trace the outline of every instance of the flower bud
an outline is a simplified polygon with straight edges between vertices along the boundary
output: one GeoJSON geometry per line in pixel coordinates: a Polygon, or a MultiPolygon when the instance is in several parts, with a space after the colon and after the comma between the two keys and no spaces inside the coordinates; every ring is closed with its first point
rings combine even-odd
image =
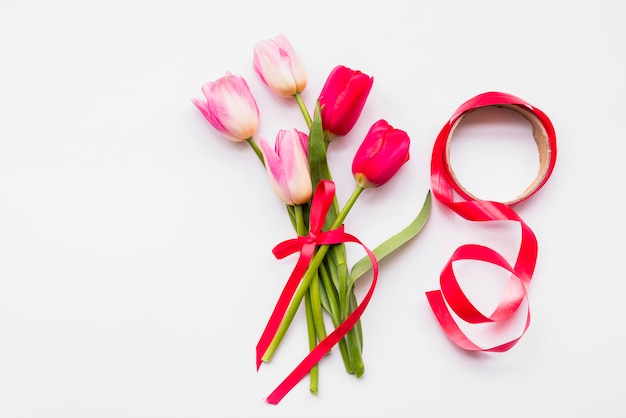
{"type": "Polygon", "coordinates": [[[403,164],[409,160],[409,152],[410,140],[408,134],[401,130],[394,128],[385,121],[381,119],[372,125],[363,142],[357,151],[354,158],[352,166],[352,173],[358,185],[364,188],[377,187],[381,186],[393,177],[403,164]]]}
{"type": "Polygon", "coordinates": [[[277,135],[274,150],[263,138],[259,138],[259,146],[263,155],[266,169],[270,183],[274,191],[281,201],[288,205],[304,204],[312,198],[312,187],[308,159],[308,138],[306,134],[295,129],[279,130],[277,135]]]}
{"type": "Polygon", "coordinates": [[[300,92],[304,91],[307,84],[307,75],[303,65],[287,37],[280,33],[276,38],[259,41],[254,45],[254,52],[253,67],[255,71],[269,88],[281,97],[289,98],[300,92]]]}
{"type": "Polygon", "coordinates": [[[213,82],[207,83],[201,88],[206,100],[192,99],[193,103],[213,127],[222,134],[234,142],[241,142],[253,137],[258,128],[259,120],[259,111],[255,100],[244,78],[227,72],[226,75],[213,82]]]}
{"type": "Polygon", "coordinates": [[[373,84],[373,78],[357,70],[353,70],[344,66],[339,65],[332,70],[327,79],[319,97],[319,101],[321,109],[322,127],[327,131],[333,134],[342,136],[347,134],[355,125],[361,113],[373,84]]]}

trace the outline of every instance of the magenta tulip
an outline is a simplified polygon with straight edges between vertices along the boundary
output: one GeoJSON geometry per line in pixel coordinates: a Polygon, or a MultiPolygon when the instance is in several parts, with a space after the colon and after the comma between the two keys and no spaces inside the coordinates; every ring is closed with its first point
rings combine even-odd
{"type": "Polygon", "coordinates": [[[358,185],[364,188],[379,187],[391,179],[405,162],[409,161],[409,152],[410,140],[408,134],[401,130],[394,128],[385,121],[381,119],[372,125],[363,142],[357,151],[354,158],[352,166],[352,173],[358,185]]]}
{"type": "Polygon", "coordinates": [[[207,83],[201,88],[206,100],[192,99],[193,103],[212,126],[218,131],[232,141],[239,142],[251,139],[258,129],[259,119],[259,111],[255,100],[244,78],[240,76],[228,73],[214,82],[207,83]]]}
{"type": "Polygon", "coordinates": [[[287,37],[281,33],[276,38],[259,41],[254,45],[253,67],[255,71],[266,85],[279,96],[288,98],[304,91],[307,84],[307,75],[304,67],[287,37]]]}
{"type": "Polygon", "coordinates": [[[279,130],[276,138],[274,150],[263,138],[259,138],[259,146],[263,155],[266,169],[270,183],[274,191],[281,201],[288,205],[302,204],[308,202],[312,195],[312,187],[308,159],[308,135],[295,129],[279,130]]]}
{"type": "Polygon", "coordinates": [[[357,70],[353,70],[344,66],[339,65],[332,70],[327,79],[319,97],[321,112],[322,123],[324,130],[334,135],[342,136],[347,134],[355,125],[361,113],[373,84],[373,78],[357,70]]]}

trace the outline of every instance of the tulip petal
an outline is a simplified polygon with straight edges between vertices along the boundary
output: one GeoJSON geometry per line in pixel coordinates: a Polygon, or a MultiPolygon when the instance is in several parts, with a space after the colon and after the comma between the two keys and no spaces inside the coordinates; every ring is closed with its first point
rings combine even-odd
{"type": "Polygon", "coordinates": [[[303,65],[289,41],[282,33],[275,38],[259,41],[254,45],[253,68],[267,86],[277,94],[286,98],[294,96],[295,94],[303,91],[307,83],[307,77],[303,65]]]}
{"type": "Polygon", "coordinates": [[[359,118],[373,84],[373,78],[357,70],[353,70],[341,65],[337,65],[330,73],[325,83],[319,98],[321,104],[323,125],[325,130],[335,135],[346,135],[354,126],[359,118]]]}
{"type": "Polygon", "coordinates": [[[262,138],[259,139],[259,146],[264,157],[266,169],[270,183],[277,196],[286,204],[291,205],[304,203],[310,200],[312,193],[312,188],[309,170],[309,164],[303,144],[302,135],[307,136],[294,128],[289,130],[280,130],[276,138],[274,149],[262,138]]]}
{"type": "Polygon", "coordinates": [[[259,118],[259,109],[244,78],[227,72],[226,75],[213,82],[205,83],[202,87],[202,91],[206,99],[205,103],[196,99],[192,101],[211,125],[218,131],[231,140],[237,142],[246,140],[252,137],[258,128],[259,118]]]}
{"type": "Polygon", "coordinates": [[[409,153],[410,139],[406,132],[394,128],[385,121],[381,119],[372,125],[369,131],[354,157],[352,168],[353,175],[358,184],[364,187],[379,187],[391,179],[400,168],[409,158],[409,153]]]}

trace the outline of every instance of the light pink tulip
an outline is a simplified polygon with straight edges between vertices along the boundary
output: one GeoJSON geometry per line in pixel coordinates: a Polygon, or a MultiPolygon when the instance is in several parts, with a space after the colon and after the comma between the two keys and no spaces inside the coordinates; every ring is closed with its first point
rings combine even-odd
{"type": "Polygon", "coordinates": [[[259,146],[263,155],[266,169],[270,183],[274,191],[281,201],[288,205],[302,204],[308,202],[312,195],[312,187],[308,159],[308,138],[306,134],[295,129],[279,130],[277,135],[274,149],[260,136],[259,141],[259,146]]]}
{"type": "Polygon", "coordinates": [[[303,92],[307,84],[307,75],[304,67],[287,37],[281,33],[276,38],[259,41],[254,45],[254,52],[253,67],[255,71],[266,85],[279,96],[288,98],[293,96],[297,93],[303,92]]]}
{"type": "Polygon", "coordinates": [[[259,120],[259,111],[255,100],[245,80],[242,76],[226,73],[226,75],[213,82],[207,83],[201,88],[206,100],[192,99],[193,103],[207,120],[215,129],[234,142],[239,142],[247,140],[255,134],[258,128],[259,120]]]}

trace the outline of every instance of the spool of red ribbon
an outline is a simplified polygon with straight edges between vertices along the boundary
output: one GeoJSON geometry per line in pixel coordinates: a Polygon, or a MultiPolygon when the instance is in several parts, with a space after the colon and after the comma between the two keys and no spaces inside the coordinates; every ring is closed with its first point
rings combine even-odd
{"type": "Polygon", "coordinates": [[[509,94],[497,92],[488,92],[475,96],[461,105],[441,130],[434,144],[431,163],[431,186],[434,197],[460,216],[471,221],[510,221],[519,223],[521,230],[521,241],[517,257],[513,265],[493,249],[481,245],[471,244],[461,246],[453,254],[442,270],[440,277],[440,289],[427,292],[426,296],[435,315],[448,337],[461,348],[474,351],[505,352],[519,341],[528,328],[530,321],[530,311],[527,304],[526,322],[522,332],[518,337],[492,347],[484,348],[477,345],[462,331],[450,311],[454,312],[459,319],[470,324],[501,322],[510,319],[527,297],[527,291],[535,269],[538,250],[537,240],[534,233],[512,208],[515,204],[525,200],[538,191],[550,177],[556,161],[556,137],[552,123],[542,111],[519,98],[509,94]],[[539,153],[539,171],[535,179],[522,194],[507,202],[480,200],[463,187],[455,176],[450,163],[450,141],[456,128],[470,112],[487,107],[494,107],[510,109],[520,114],[530,122],[539,153]],[[453,263],[461,260],[474,260],[489,263],[507,270],[510,274],[505,290],[496,308],[489,316],[479,311],[461,289],[453,270],[453,263]],[[454,191],[462,198],[455,202],[454,191]]]}

